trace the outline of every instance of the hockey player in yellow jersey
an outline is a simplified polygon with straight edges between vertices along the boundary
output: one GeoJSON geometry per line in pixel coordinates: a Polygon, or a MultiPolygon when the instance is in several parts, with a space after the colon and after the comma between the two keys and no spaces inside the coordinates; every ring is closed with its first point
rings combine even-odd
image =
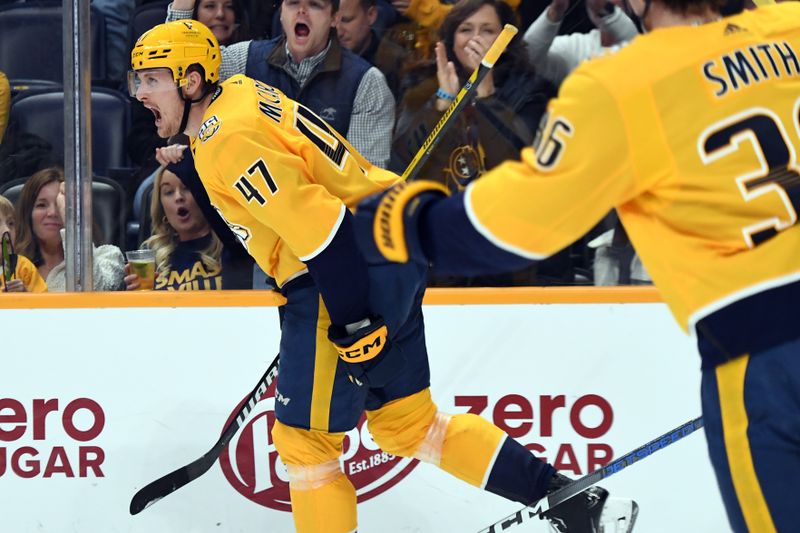
{"type": "Polygon", "coordinates": [[[379,258],[430,264],[440,273],[477,274],[514,269],[558,251],[591,229],[610,209],[615,207],[636,249],[678,322],[696,340],[702,363],[702,401],[709,452],[732,528],[738,532],[797,531],[800,523],[800,331],[800,165],[800,3],[790,2],[767,6],[722,19],[718,0],[629,0],[648,32],[624,48],[582,65],[563,84],[533,147],[522,150],[520,161],[508,161],[472,184],[464,193],[449,198],[434,184],[398,185],[380,197],[367,200],[356,213],[374,239],[368,241],[379,258]]]}
{"type": "MultiPolygon", "coordinates": [[[[140,36],[132,52],[131,93],[153,112],[158,133],[164,138],[183,131],[190,136],[195,165],[211,202],[258,263],[276,281],[287,302],[281,309],[280,372],[272,440],[287,469],[294,522],[299,533],[342,533],[356,531],[356,491],[339,465],[344,433],[354,427],[365,410],[371,435],[384,451],[429,462],[467,482],[511,499],[530,504],[569,481],[487,420],[471,414],[450,415],[440,412],[432,401],[421,308],[426,266],[386,263],[368,268],[355,240],[351,208],[361,200],[399,181],[399,176],[371,165],[321,119],[276,89],[240,75],[218,84],[220,50],[210,30],[198,22],[185,20],[160,25],[140,36]]],[[[607,491],[593,488],[548,511],[551,522],[560,532],[591,533],[597,531],[607,491]]]]}

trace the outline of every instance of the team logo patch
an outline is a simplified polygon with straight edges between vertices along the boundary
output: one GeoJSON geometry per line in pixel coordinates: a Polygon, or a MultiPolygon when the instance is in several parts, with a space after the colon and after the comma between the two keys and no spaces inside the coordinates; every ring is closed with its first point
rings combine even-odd
{"type": "Polygon", "coordinates": [[[451,152],[449,164],[448,175],[455,183],[455,190],[462,190],[481,173],[481,167],[480,154],[471,146],[465,145],[457,148],[451,152]]]}
{"type": "Polygon", "coordinates": [[[198,137],[201,142],[206,142],[219,130],[221,123],[215,115],[208,119],[202,124],[198,134],[198,137]]]}
{"type": "MultiPolygon", "coordinates": [[[[275,420],[275,383],[273,383],[250,413],[248,422],[240,430],[220,457],[220,465],[226,479],[242,496],[264,507],[284,511],[291,511],[288,477],[285,466],[279,458],[270,434],[275,420]]],[[[402,480],[419,464],[419,460],[399,457],[381,451],[369,433],[364,415],[355,428],[347,432],[343,445],[343,454],[340,459],[342,469],[356,489],[358,502],[362,502],[378,496],[402,480]]],[[[225,425],[229,423],[240,406],[236,406],[225,425]]],[[[279,401],[287,404],[291,399],[280,396],[279,401]]]]}

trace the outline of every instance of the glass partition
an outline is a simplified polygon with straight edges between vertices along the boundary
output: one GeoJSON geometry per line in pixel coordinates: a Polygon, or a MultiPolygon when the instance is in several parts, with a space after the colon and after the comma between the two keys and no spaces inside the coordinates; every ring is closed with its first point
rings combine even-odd
{"type": "MultiPolygon", "coordinates": [[[[241,244],[236,230],[211,203],[190,160],[164,168],[158,150],[183,152],[190,139],[179,135],[161,139],[154,123],[159,114],[128,95],[126,74],[130,66],[130,52],[139,35],[167,19],[192,18],[206,23],[223,46],[221,80],[242,72],[285,90],[341,132],[372,163],[402,175],[505,24],[514,24],[520,30],[488,75],[482,79],[415,178],[439,181],[454,193],[534,143],[538,126],[564,78],[584,57],[560,57],[571,34],[601,30],[604,45],[631,38],[630,33],[604,25],[603,18],[589,15],[580,1],[555,14],[546,3],[463,0],[459,3],[370,0],[341,0],[327,10],[322,28],[333,27],[304,58],[297,50],[298,34],[315,36],[320,28],[281,21],[279,2],[250,0],[178,0],[169,8],[164,0],[76,0],[72,2],[17,1],[0,5],[0,190],[0,215],[15,222],[14,252],[28,265],[29,290],[41,289],[37,276],[52,290],[212,290],[274,287],[267,257],[260,268],[241,244]],[[125,253],[147,248],[153,252],[143,259],[125,253]],[[270,52],[262,65],[254,60],[255,54],[270,52]]],[[[430,275],[430,286],[502,286],[648,284],[650,280],[614,211],[610,211],[579,239],[551,257],[514,273],[464,278],[430,275]]]]}

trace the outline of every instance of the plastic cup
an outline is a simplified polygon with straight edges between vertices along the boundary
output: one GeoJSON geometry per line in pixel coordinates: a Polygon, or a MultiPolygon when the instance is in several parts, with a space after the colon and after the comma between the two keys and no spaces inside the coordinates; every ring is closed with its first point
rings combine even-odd
{"type": "Polygon", "coordinates": [[[139,290],[153,290],[155,279],[155,253],[153,250],[141,249],[126,252],[126,256],[132,273],[136,274],[139,278],[140,284],[139,290]]]}

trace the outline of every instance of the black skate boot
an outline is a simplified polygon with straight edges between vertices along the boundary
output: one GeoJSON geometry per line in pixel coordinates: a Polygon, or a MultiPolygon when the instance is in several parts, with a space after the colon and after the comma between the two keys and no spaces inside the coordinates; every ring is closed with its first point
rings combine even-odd
{"type": "MultiPolygon", "coordinates": [[[[549,510],[543,515],[558,533],[599,533],[601,529],[601,516],[605,502],[609,495],[608,491],[600,487],[593,486],[549,510]]],[[[562,474],[556,473],[552,480],[547,493],[550,494],[573,481],[562,474]]]]}

